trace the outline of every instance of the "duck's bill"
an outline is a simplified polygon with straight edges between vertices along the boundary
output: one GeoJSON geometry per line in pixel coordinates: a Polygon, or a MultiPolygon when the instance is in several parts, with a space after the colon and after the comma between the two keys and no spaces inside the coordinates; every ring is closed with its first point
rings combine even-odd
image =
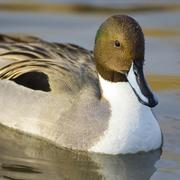
{"type": "Polygon", "coordinates": [[[133,90],[137,97],[140,102],[141,103],[147,106],[152,107],[156,106],[158,103],[157,99],[153,94],[148,85],[144,77],[143,69],[143,65],[142,67],[137,65],[134,63],[132,63],[131,67],[127,75],[127,79],[133,90]]]}

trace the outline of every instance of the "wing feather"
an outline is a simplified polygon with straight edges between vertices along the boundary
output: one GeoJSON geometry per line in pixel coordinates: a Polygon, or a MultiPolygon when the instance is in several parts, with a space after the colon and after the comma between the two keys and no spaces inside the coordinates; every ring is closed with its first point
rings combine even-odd
{"type": "Polygon", "coordinates": [[[76,45],[71,44],[51,43],[35,37],[27,36],[12,36],[4,35],[0,34],[0,79],[14,80],[24,74],[31,72],[41,72],[47,75],[49,81],[51,92],[58,93],[63,92],[67,89],[72,93],[79,92],[83,88],[88,86],[94,88],[98,89],[94,91],[99,91],[97,84],[98,84],[98,78],[96,72],[95,66],[93,60],[92,52],[89,51],[76,45]]]}

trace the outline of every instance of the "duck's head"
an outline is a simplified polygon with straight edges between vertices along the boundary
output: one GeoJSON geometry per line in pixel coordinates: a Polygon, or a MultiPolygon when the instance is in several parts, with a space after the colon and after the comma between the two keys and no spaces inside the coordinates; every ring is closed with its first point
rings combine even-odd
{"type": "Polygon", "coordinates": [[[128,16],[124,15],[114,15],[106,20],[100,27],[96,35],[94,53],[94,59],[96,63],[96,67],[98,72],[102,78],[113,83],[128,81],[137,97],[140,102],[145,105],[152,107],[156,106],[158,102],[157,101],[147,84],[145,80],[143,71],[144,57],[144,36],[141,28],[139,24],[132,18],[128,16]]]}

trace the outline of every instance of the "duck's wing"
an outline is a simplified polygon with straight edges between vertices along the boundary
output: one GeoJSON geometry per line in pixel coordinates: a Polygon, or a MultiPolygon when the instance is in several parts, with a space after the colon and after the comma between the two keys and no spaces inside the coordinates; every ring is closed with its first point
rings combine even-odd
{"type": "Polygon", "coordinates": [[[88,87],[97,94],[99,94],[99,85],[92,54],[91,52],[78,46],[71,44],[50,43],[35,37],[21,36],[20,37],[14,36],[0,35],[0,79],[5,79],[12,80],[19,84],[32,89],[39,90],[48,91],[54,93],[77,93],[83,88],[88,87]]]}

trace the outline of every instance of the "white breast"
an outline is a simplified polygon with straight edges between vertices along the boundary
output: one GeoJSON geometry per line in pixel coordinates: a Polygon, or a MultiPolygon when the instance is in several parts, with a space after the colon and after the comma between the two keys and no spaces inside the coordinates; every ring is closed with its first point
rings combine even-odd
{"type": "Polygon", "coordinates": [[[104,153],[113,154],[123,153],[121,154],[130,153],[135,153],[141,151],[147,151],[159,148],[161,145],[162,140],[161,131],[159,125],[156,120],[152,112],[151,108],[143,105],[139,102],[128,82],[123,82],[113,83],[105,80],[99,76],[104,98],[108,100],[110,104],[111,108],[111,117],[109,121],[109,125],[103,136],[101,137],[99,142],[89,149],[89,151],[104,153]]]}

